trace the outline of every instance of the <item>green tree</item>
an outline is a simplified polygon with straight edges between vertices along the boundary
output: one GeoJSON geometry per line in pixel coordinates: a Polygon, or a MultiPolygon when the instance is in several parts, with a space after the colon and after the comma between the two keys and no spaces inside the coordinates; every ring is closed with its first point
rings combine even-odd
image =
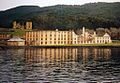
{"type": "Polygon", "coordinates": [[[20,37],[24,35],[25,33],[25,31],[20,29],[16,29],[10,33],[12,34],[10,35],[15,36],[20,36],[20,37]]]}

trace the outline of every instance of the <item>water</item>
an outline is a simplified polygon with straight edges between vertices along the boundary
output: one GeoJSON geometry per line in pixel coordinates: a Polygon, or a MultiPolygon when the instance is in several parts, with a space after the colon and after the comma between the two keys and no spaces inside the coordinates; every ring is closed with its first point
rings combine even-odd
{"type": "Polygon", "coordinates": [[[70,48],[66,47],[62,48],[34,48],[14,49],[8,49],[4,50],[0,49],[0,83],[104,83],[102,82],[109,83],[119,83],[120,81],[120,48],[113,48],[93,47],[81,47],[77,48],[69,47],[70,48]]]}

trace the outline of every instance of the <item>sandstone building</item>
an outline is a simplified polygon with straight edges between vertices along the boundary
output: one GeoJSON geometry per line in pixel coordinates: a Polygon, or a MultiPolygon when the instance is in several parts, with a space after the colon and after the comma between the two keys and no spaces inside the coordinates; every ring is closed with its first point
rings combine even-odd
{"type": "Polygon", "coordinates": [[[26,29],[31,30],[32,28],[32,23],[33,22],[29,21],[24,24],[17,23],[15,20],[13,23],[13,29],[26,29]]]}
{"type": "Polygon", "coordinates": [[[81,35],[74,34],[76,33],[73,31],[60,31],[57,29],[54,31],[47,30],[45,31],[46,30],[42,31],[33,31],[35,30],[31,31],[27,31],[25,34],[25,38],[24,36],[26,43],[26,45],[40,46],[43,45],[67,45],[72,44],[70,45],[74,44],[72,45],[79,44],[95,44],[106,43],[110,43],[112,42],[110,37],[106,32],[104,36],[100,37],[99,38],[95,32],[93,33],[95,34],[90,34],[87,32],[86,32],[84,27],[83,26],[83,30],[81,35]]]}
{"type": "Polygon", "coordinates": [[[75,31],[60,31],[56,30],[54,31],[50,30],[52,31],[48,30],[46,31],[27,31],[25,34],[25,38],[27,46],[28,45],[33,45],[37,46],[42,45],[57,45],[72,44],[77,44],[77,35],[73,32],[75,31]]]}
{"type": "MultiPolygon", "coordinates": [[[[25,31],[25,34],[21,37],[25,40],[21,41],[24,42],[26,43],[21,45],[24,46],[24,45],[29,46],[40,46],[44,45],[42,46],[47,45],[71,45],[86,44],[101,44],[110,43],[112,42],[111,40],[111,36],[110,38],[109,34],[106,33],[102,36],[101,37],[96,34],[96,32],[92,33],[92,34],[86,31],[86,30],[83,26],[82,33],[83,34],[77,35],[73,30],[63,31],[59,31],[58,29],[54,30],[36,30],[32,29],[32,22],[26,22],[24,26],[24,24],[17,23],[15,20],[13,23],[13,30],[17,29],[21,29],[25,31]]],[[[8,45],[12,45],[17,46],[17,45],[19,46],[19,44],[17,44],[17,41],[18,43],[21,42],[16,40],[19,39],[17,40],[21,40],[18,38],[14,41],[8,40],[8,45]]],[[[1,38],[7,37],[7,35],[5,35],[1,34],[0,37],[1,38]]],[[[15,39],[11,39],[13,40],[15,39]]]]}

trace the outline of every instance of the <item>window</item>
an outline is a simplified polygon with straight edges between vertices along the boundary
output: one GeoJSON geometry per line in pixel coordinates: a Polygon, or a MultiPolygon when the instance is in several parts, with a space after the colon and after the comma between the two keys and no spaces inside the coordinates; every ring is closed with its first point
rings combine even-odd
{"type": "Polygon", "coordinates": [[[66,44],[66,41],[64,41],[64,44],[66,44]]]}
{"type": "Polygon", "coordinates": [[[40,43],[43,44],[43,42],[40,43]]]}
{"type": "Polygon", "coordinates": [[[75,43],[76,45],[76,40],[75,43]]]}
{"type": "Polygon", "coordinates": [[[58,41],[58,44],[60,44],[60,41],[58,41]]]}

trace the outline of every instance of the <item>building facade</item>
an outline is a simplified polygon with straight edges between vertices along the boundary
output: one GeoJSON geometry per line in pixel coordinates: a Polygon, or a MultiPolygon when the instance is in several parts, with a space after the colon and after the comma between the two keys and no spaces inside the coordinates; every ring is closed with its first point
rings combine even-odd
{"type": "Polygon", "coordinates": [[[82,33],[83,34],[79,35],[78,39],[78,43],[81,44],[99,44],[104,43],[102,44],[107,43],[111,43],[112,41],[110,35],[107,33],[106,33],[102,36],[98,36],[95,31],[93,34],[91,34],[85,31],[85,28],[83,27],[82,33]]]}
{"type": "Polygon", "coordinates": [[[83,26],[83,30],[81,35],[74,34],[76,33],[73,31],[61,31],[57,30],[53,31],[46,30],[48,31],[43,30],[45,31],[33,31],[35,30],[31,31],[26,31],[24,38],[26,42],[26,45],[40,46],[43,45],[65,45],[74,44],[72,45],[79,44],[96,44],[107,43],[111,43],[111,39],[109,35],[110,34],[105,33],[105,35],[101,37],[99,37],[95,34],[97,33],[95,32],[92,34],[88,34],[90,33],[86,32],[84,27],[83,26]]]}
{"type": "Polygon", "coordinates": [[[25,24],[19,23],[18,24],[15,20],[13,23],[13,29],[23,29],[32,30],[32,22],[30,21],[26,22],[25,24]]]}
{"type": "Polygon", "coordinates": [[[57,45],[72,44],[77,44],[77,35],[73,32],[75,31],[60,31],[57,30],[53,31],[27,31],[25,34],[26,45],[33,45],[37,46],[44,45],[57,45]]]}
{"type": "Polygon", "coordinates": [[[11,34],[6,34],[2,32],[0,32],[0,40],[6,40],[4,41],[8,40],[6,44],[16,46],[22,46],[26,45],[31,46],[35,46],[50,45],[70,45],[85,44],[100,44],[104,43],[102,44],[110,43],[112,42],[111,39],[110,35],[107,33],[106,33],[102,36],[101,37],[96,34],[96,32],[95,32],[92,34],[86,31],[86,30],[83,26],[82,33],[83,34],[77,35],[73,30],[65,31],[59,31],[58,29],[54,30],[36,30],[32,29],[32,23],[31,21],[21,24],[23,23],[17,23],[15,20],[13,23],[13,27],[14,33],[16,29],[21,29],[25,31],[24,37],[22,34],[22,37],[21,37],[19,33],[19,37],[24,38],[23,39],[25,40],[23,40],[19,38],[15,38],[17,39],[13,38],[12,39],[9,38],[11,38],[11,34]],[[8,39],[11,39],[10,40],[9,41],[8,39]]]}
{"type": "Polygon", "coordinates": [[[7,45],[10,46],[25,46],[25,40],[22,39],[18,37],[14,37],[8,40],[7,41],[7,45]]]}
{"type": "Polygon", "coordinates": [[[0,33],[0,40],[5,40],[9,39],[11,35],[3,33],[0,33]]]}

